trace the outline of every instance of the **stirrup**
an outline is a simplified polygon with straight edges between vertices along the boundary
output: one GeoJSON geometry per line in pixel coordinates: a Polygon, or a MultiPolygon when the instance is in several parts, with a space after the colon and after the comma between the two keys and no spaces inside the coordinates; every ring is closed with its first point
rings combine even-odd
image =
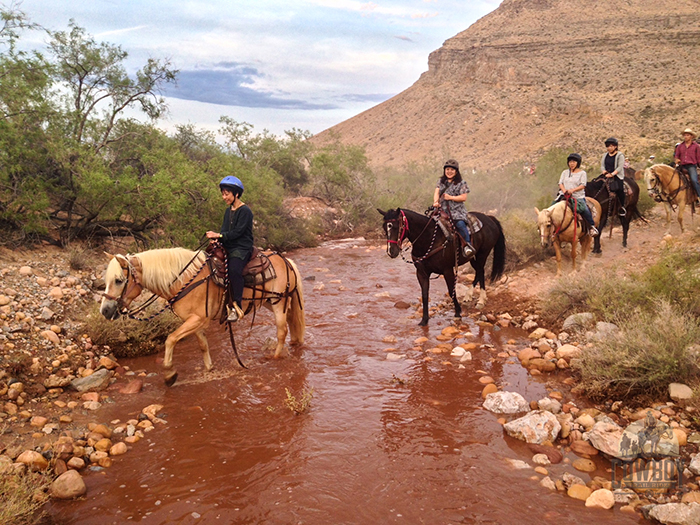
{"type": "Polygon", "coordinates": [[[243,318],[244,313],[240,307],[235,303],[233,305],[228,307],[228,311],[227,322],[235,322],[243,318]]]}
{"type": "Polygon", "coordinates": [[[618,213],[619,216],[622,217],[626,216],[626,210],[624,206],[620,206],[618,213]]]}
{"type": "Polygon", "coordinates": [[[592,237],[596,237],[600,234],[599,233],[598,229],[594,226],[590,226],[589,229],[589,235],[592,237]]]}

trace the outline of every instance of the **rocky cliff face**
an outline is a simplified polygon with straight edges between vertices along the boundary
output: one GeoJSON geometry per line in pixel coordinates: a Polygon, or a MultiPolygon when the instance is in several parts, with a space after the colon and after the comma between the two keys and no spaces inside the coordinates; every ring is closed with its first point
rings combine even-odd
{"type": "MultiPolygon", "coordinates": [[[[413,86],[393,98],[332,128],[345,142],[364,145],[373,164],[402,164],[408,161],[451,156],[472,167],[484,169],[523,159],[534,160],[549,148],[557,146],[581,151],[590,163],[605,150],[601,142],[610,135],[620,138],[622,150],[637,161],[660,147],[672,148],[684,127],[700,127],[700,0],[504,0],[500,7],[429,55],[428,70],[413,86]]],[[[324,141],[329,131],[319,134],[315,140],[324,141]]]]}

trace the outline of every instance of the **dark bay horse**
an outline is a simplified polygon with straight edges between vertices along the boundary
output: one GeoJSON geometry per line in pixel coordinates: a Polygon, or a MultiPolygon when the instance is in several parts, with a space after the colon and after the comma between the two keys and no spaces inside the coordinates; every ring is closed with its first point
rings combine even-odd
{"type": "Polygon", "coordinates": [[[633,176],[624,176],[624,182],[630,187],[631,193],[627,193],[627,199],[626,214],[623,216],[619,216],[620,204],[615,193],[609,191],[607,182],[604,176],[601,175],[586,184],[585,191],[585,195],[594,199],[601,205],[602,210],[602,214],[598,228],[601,234],[594,238],[594,245],[592,253],[602,253],[600,237],[609,219],[610,222],[610,238],[612,235],[612,230],[615,217],[619,219],[623,229],[623,238],[622,243],[623,247],[627,247],[628,234],[630,223],[633,219],[638,218],[644,219],[637,207],[639,199],[640,188],[633,176]]]}
{"type": "MultiPolygon", "coordinates": [[[[430,275],[435,274],[443,275],[455,309],[455,317],[461,317],[461,307],[455,293],[456,274],[455,269],[455,255],[458,255],[457,264],[467,263],[455,234],[451,239],[447,239],[444,232],[432,217],[409,210],[398,208],[386,212],[378,210],[384,218],[383,228],[386,234],[388,255],[394,259],[400,254],[403,241],[407,239],[412,243],[411,255],[421,289],[423,313],[420,326],[427,325],[429,318],[429,295],[430,275]]],[[[479,285],[481,290],[477,308],[483,308],[486,302],[485,279],[485,267],[487,259],[492,250],[494,254],[492,263],[491,282],[501,277],[505,269],[506,243],[501,225],[497,219],[491,216],[476,212],[469,212],[481,221],[483,227],[472,235],[471,243],[476,253],[470,262],[476,273],[473,283],[473,288],[479,285]]]]}

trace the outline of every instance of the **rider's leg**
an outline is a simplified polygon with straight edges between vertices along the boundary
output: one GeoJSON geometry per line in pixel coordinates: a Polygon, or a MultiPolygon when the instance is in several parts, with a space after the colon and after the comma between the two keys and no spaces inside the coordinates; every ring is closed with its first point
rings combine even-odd
{"type": "Polygon", "coordinates": [[[700,197],[700,186],[698,182],[698,176],[697,167],[694,165],[688,165],[684,166],[687,168],[689,174],[697,195],[700,197]]]}
{"type": "Polygon", "coordinates": [[[598,231],[595,226],[595,223],[590,210],[585,199],[579,199],[579,203],[581,200],[585,204],[584,209],[581,214],[591,227],[590,230],[591,235],[595,237],[598,235],[598,231]]]}
{"type": "Polygon", "coordinates": [[[234,305],[228,316],[228,321],[236,321],[241,318],[243,313],[241,309],[244,284],[244,281],[242,273],[244,268],[248,261],[247,259],[241,259],[237,257],[228,256],[228,269],[229,287],[230,295],[234,305]]]}
{"type": "Polygon", "coordinates": [[[455,227],[466,243],[464,250],[464,254],[466,257],[470,257],[474,254],[474,250],[470,243],[471,242],[469,231],[466,224],[465,220],[456,220],[455,223],[455,227]]]}
{"type": "Polygon", "coordinates": [[[620,208],[618,213],[621,217],[626,215],[626,210],[624,206],[625,204],[625,197],[624,180],[618,180],[619,187],[615,191],[619,204],[620,208]]]}

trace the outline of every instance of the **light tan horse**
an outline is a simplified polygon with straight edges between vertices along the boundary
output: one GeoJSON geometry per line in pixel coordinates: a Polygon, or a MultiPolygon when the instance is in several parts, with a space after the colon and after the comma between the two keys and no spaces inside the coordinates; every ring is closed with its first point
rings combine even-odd
{"type": "MultiPolygon", "coordinates": [[[[561,276],[561,242],[571,242],[571,253],[572,265],[574,272],[576,269],[576,248],[577,240],[581,245],[582,260],[581,267],[582,269],[591,245],[592,237],[583,231],[582,225],[584,218],[578,215],[579,220],[575,222],[572,210],[563,200],[543,210],[535,209],[537,216],[537,223],[543,248],[554,243],[557,265],[557,277],[561,276]]],[[[599,202],[587,196],[588,206],[592,213],[595,225],[598,226],[601,215],[601,208],[599,202]]]]}
{"type": "Polygon", "coordinates": [[[670,225],[671,217],[674,206],[678,207],[678,214],[677,218],[682,233],[684,230],[683,217],[686,204],[691,203],[691,221],[695,210],[695,206],[696,192],[690,183],[682,179],[678,171],[673,167],[663,164],[656,164],[646,169],[644,175],[648,193],[651,198],[657,202],[663,202],[666,212],[666,221],[667,227],[670,225]]]}
{"type": "MultiPolygon", "coordinates": [[[[210,268],[205,262],[206,254],[181,248],[151,250],[131,255],[108,255],[110,259],[105,275],[106,286],[99,311],[108,319],[114,319],[122,314],[126,314],[131,303],[145,289],[166,300],[176,315],[185,322],[166,338],[163,366],[167,371],[165,377],[166,384],[172,385],[177,378],[177,372],[173,368],[173,351],[176,343],[188,335],[195,334],[203,354],[204,363],[207,371],[213,368],[205,331],[212,319],[220,318],[225,288],[216,285],[210,275],[210,268]]],[[[277,277],[253,289],[245,287],[242,307],[245,312],[252,302],[254,309],[264,305],[274,313],[277,331],[277,344],[274,357],[281,357],[289,325],[291,344],[303,344],[305,330],[304,303],[301,276],[294,262],[274,252],[262,252],[269,258],[277,277]]]]}

